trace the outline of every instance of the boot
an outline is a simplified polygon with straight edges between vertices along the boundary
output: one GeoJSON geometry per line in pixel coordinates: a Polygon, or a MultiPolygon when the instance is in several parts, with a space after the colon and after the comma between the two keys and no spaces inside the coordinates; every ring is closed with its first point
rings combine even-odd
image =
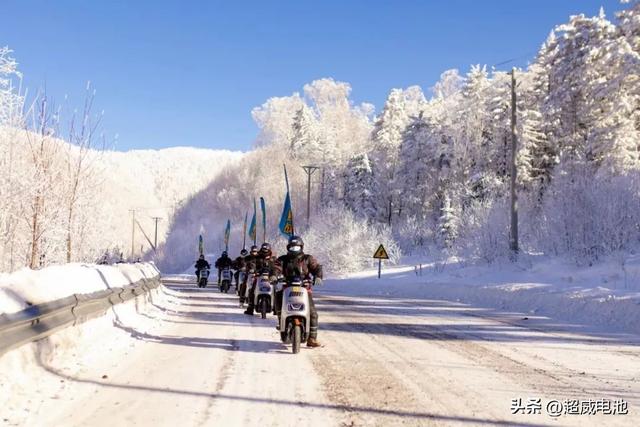
{"type": "Polygon", "coordinates": [[[309,337],[307,341],[307,347],[314,348],[319,347],[322,345],[318,342],[317,338],[313,338],[309,337]]]}
{"type": "Polygon", "coordinates": [[[253,306],[249,306],[245,312],[244,313],[244,314],[253,316],[254,312],[254,310],[253,306]]]}

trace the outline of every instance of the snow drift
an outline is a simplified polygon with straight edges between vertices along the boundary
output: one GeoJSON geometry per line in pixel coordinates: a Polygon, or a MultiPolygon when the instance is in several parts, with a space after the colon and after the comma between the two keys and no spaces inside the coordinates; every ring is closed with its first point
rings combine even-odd
{"type": "Polygon", "coordinates": [[[41,270],[33,270],[24,268],[11,274],[0,274],[0,314],[17,312],[34,305],[52,301],[76,294],[85,294],[116,287],[120,287],[134,283],[142,279],[157,278],[160,273],[153,263],[137,263],[135,264],[98,265],[88,264],[71,264],[47,267],[41,270]]]}

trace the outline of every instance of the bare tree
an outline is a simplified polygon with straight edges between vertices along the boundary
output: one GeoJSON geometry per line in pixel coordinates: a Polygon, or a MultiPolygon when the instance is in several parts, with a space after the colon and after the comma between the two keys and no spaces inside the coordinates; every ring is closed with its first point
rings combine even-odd
{"type": "Polygon", "coordinates": [[[102,116],[92,117],[92,109],[96,91],[91,89],[91,84],[87,83],[84,105],[79,115],[75,111],[70,122],[68,139],[69,145],[65,145],[66,151],[66,169],[67,175],[65,181],[66,190],[65,195],[66,245],[66,262],[72,262],[74,229],[78,228],[80,235],[83,234],[86,224],[78,224],[78,207],[81,197],[85,196],[90,190],[90,180],[95,174],[94,162],[98,157],[99,152],[104,149],[104,139],[98,151],[94,150],[95,139],[100,126],[102,116]]]}
{"type": "Polygon", "coordinates": [[[31,171],[29,182],[29,200],[23,207],[23,218],[27,222],[30,238],[30,243],[27,258],[27,265],[31,268],[36,268],[41,265],[41,256],[45,255],[43,239],[47,232],[55,228],[59,205],[50,199],[55,198],[57,194],[55,186],[60,183],[60,171],[55,166],[56,159],[60,145],[54,138],[56,126],[58,122],[58,115],[49,104],[46,94],[40,96],[34,104],[35,108],[31,110],[32,124],[32,129],[25,129],[27,143],[29,150],[31,171]]]}

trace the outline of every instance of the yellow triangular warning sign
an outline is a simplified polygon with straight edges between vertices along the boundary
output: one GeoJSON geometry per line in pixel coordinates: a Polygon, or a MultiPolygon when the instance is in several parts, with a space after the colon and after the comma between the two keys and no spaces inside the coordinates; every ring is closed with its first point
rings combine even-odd
{"type": "Polygon", "coordinates": [[[383,245],[381,244],[375,252],[373,256],[374,259],[389,259],[389,257],[383,245]]]}

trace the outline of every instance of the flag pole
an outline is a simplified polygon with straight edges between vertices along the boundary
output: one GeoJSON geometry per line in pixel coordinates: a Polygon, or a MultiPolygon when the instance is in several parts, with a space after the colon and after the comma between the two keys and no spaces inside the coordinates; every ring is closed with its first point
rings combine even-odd
{"type": "Polygon", "coordinates": [[[246,249],[246,233],[247,223],[248,211],[247,213],[246,211],[245,216],[243,231],[243,250],[246,249]]]}
{"type": "MultiPolygon", "coordinates": [[[[287,194],[290,199],[290,192],[288,176],[286,166],[287,165],[283,163],[285,177],[285,181],[287,190],[287,194]]],[[[291,218],[292,218],[291,222],[292,228],[292,232],[295,236],[295,229],[293,217],[293,213],[292,213],[291,218]]],[[[292,212],[292,205],[290,208],[292,212]]]]}
{"type": "Polygon", "coordinates": [[[266,242],[266,206],[265,201],[263,197],[260,197],[261,205],[262,216],[263,228],[263,242],[266,242]]]}
{"type": "MultiPolygon", "coordinates": [[[[256,201],[255,197],[254,196],[254,217],[256,220],[257,223],[257,214],[256,201]]],[[[255,241],[253,242],[255,247],[257,244],[257,240],[256,242],[257,236],[257,229],[256,231],[254,227],[253,240],[255,241]]],[[[257,226],[257,224],[256,223],[256,228],[257,226]]]]}

